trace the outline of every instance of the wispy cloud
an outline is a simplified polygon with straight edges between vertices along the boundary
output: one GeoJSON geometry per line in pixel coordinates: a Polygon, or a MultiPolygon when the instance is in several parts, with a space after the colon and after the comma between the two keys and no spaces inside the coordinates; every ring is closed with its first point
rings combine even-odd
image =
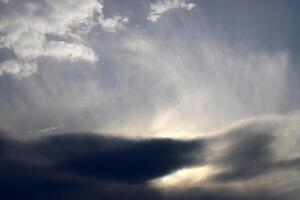
{"type": "Polygon", "coordinates": [[[147,18],[148,20],[152,22],[156,22],[165,12],[175,9],[179,8],[183,9],[190,10],[195,7],[195,4],[191,3],[188,3],[184,0],[157,0],[156,2],[151,4],[150,7],[150,12],[147,18]]]}

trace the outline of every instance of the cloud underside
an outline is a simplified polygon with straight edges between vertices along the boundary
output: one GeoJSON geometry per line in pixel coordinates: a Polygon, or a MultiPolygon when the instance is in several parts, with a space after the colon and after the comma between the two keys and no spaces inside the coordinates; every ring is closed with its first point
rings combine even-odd
{"type": "Polygon", "coordinates": [[[299,174],[300,158],[298,153],[291,151],[298,147],[285,146],[286,142],[293,133],[293,129],[285,126],[292,121],[280,120],[254,121],[234,126],[213,137],[185,141],[170,139],[131,140],[122,138],[104,136],[87,133],[72,133],[43,137],[42,139],[29,142],[21,142],[2,135],[1,140],[1,150],[0,185],[4,192],[4,197],[8,199],[41,199],[62,199],[66,198],[79,199],[167,199],[213,199],[217,200],[226,199],[280,199],[285,198],[296,199],[299,194],[297,183],[297,174],[299,174]],[[165,193],[148,183],[154,179],[162,177],[182,168],[208,165],[222,170],[214,175],[209,177],[200,186],[196,185],[192,188],[186,188],[183,184],[180,191],[172,189],[165,193]],[[272,180],[278,180],[277,185],[271,184],[272,180]],[[234,184],[244,185],[243,190],[234,184]]]}
{"type": "Polygon", "coordinates": [[[59,60],[93,62],[97,61],[98,57],[92,48],[91,48],[87,39],[87,35],[93,28],[110,32],[117,32],[125,28],[128,18],[121,16],[114,16],[110,18],[104,17],[103,8],[103,4],[96,0],[90,0],[86,1],[78,0],[70,2],[68,1],[39,1],[27,0],[25,1],[14,0],[10,1],[0,2],[1,11],[0,18],[1,23],[0,28],[1,37],[0,42],[0,48],[9,50],[14,53],[14,58],[10,60],[0,63],[0,76],[7,74],[19,78],[28,77],[37,71],[38,61],[42,58],[51,58],[59,60]]]}

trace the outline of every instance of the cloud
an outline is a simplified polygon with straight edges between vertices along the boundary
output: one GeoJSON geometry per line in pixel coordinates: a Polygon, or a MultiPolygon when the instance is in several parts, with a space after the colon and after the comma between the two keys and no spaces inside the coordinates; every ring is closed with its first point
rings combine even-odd
{"type": "Polygon", "coordinates": [[[131,140],[120,138],[105,137],[93,134],[86,133],[76,134],[69,133],[67,134],[44,137],[36,140],[24,142],[10,138],[1,133],[0,146],[0,179],[0,186],[4,192],[1,195],[10,199],[17,199],[21,197],[25,199],[37,199],[44,195],[46,199],[52,199],[55,197],[62,199],[71,196],[77,199],[92,199],[96,195],[97,199],[102,196],[106,199],[116,199],[120,191],[125,199],[133,199],[137,198],[148,199],[155,197],[160,198],[159,192],[155,189],[147,186],[146,182],[154,178],[171,172],[181,167],[199,163],[200,159],[196,159],[193,153],[202,151],[203,147],[202,141],[180,141],[168,139],[139,140],[131,140]],[[149,193],[147,197],[142,196],[149,193]],[[141,193],[141,196],[135,196],[141,193]]]}
{"type": "MultiPolygon", "coordinates": [[[[293,184],[299,180],[299,172],[300,159],[299,152],[295,155],[289,154],[282,157],[280,153],[286,154],[294,146],[285,146],[286,140],[292,136],[294,119],[298,119],[297,116],[275,116],[266,118],[258,118],[240,123],[223,130],[214,136],[210,137],[185,141],[170,139],[163,139],[133,140],[115,137],[110,137],[86,133],[71,133],[59,135],[45,136],[41,138],[26,142],[2,136],[0,142],[0,181],[1,188],[5,189],[3,194],[11,199],[17,199],[21,196],[26,199],[41,198],[44,194],[46,199],[50,198],[62,199],[67,197],[75,199],[92,199],[101,197],[105,199],[115,199],[121,196],[125,199],[162,199],[166,200],[197,199],[213,199],[217,200],[238,199],[247,199],[251,200],[262,199],[280,199],[284,198],[297,199],[299,192],[298,187],[293,184]],[[177,170],[184,169],[195,166],[213,166],[220,169],[221,173],[210,176],[200,184],[196,182],[190,188],[180,183],[180,190],[176,189],[161,190],[153,185],[149,184],[151,180],[167,175],[177,170]],[[270,184],[276,180],[276,185],[270,184]]],[[[196,174],[192,174],[188,179],[193,179],[196,174]]],[[[297,146],[300,142],[299,137],[293,138],[298,141],[297,146]]]]}
{"type": "Polygon", "coordinates": [[[194,8],[195,4],[192,3],[188,3],[184,0],[157,0],[156,2],[151,4],[150,7],[150,12],[147,18],[148,20],[152,22],[156,22],[165,12],[175,9],[179,8],[183,9],[190,10],[193,8],[194,8]]]}
{"type": "Polygon", "coordinates": [[[121,198],[130,200],[139,199],[151,200],[152,199],[161,199],[161,194],[157,191],[145,185],[131,185],[107,182],[102,182],[100,181],[96,182],[82,178],[66,174],[62,174],[46,167],[36,166],[25,163],[1,159],[0,174],[1,198],[12,199],[26,199],[24,200],[40,199],[51,200],[56,199],[60,200],[67,199],[72,199],[79,200],[83,199],[94,200],[103,199],[112,200],[121,198]]]}
{"type": "MultiPolygon", "coordinates": [[[[94,26],[91,31],[85,38],[87,45],[100,60],[96,63],[86,62],[70,62],[52,54],[64,52],[56,51],[47,53],[56,57],[38,59],[38,73],[29,78],[14,82],[8,77],[1,77],[1,93],[5,93],[0,100],[0,111],[7,114],[0,117],[0,124],[3,129],[19,132],[26,132],[53,126],[63,127],[65,132],[77,130],[106,132],[135,136],[140,134],[144,137],[163,134],[167,136],[182,135],[198,135],[215,129],[244,118],[271,113],[289,112],[299,108],[299,97],[296,68],[291,65],[293,57],[288,47],[272,50],[262,48],[263,42],[253,46],[253,42],[246,41],[242,33],[232,41],[226,40],[236,30],[247,30],[247,36],[254,31],[259,33],[266,31],[271,36],[278,35],[279,40],[291,34],[278,34],[277,29],[262,29],[270,23],[266,20],[278,15],[276,22],[283,24],[289,23],[283,13],[268,7],[263,7],[273,10],[268,14],[261,11],[259,4],[255,4],[255,11],[260,13],[259,21],[251,14],[246,17],[242,13],[230,12],[234,8],[242,6],[243,2],[226,4],[231,8],[222,7],[215,1],[206,1],[197,9],[193,10],[193,15],[181,15],[160,21],[161,26],[152,26],[140,17],[148,13],[149,2],[134,1],[126,3],[112,0],[105,4],[104,15],[113,19],[115,14],[122,16],[130,16],[130,28],[120,34],[113,34],[109,32],[98,34],[99,26],[94,26]],[[225,16],[230,13],[230,19],[236,19],[232,25],[225,16]]],[[[58,35],[45,34],[47,41],[70,43],[77,37],[67,38],[58,35]]],[[[67,51],[64,55],[75,61],[79,60],[67,51]]],[[[84,34],[84,28],[76,27],[75,33],[84,34]]],[[[13,59],[13,55],[0,54],[4,55],[13,59]]],[[[269,36],[265,40],[257,38],[262,41],[270,40],[269,36]]],[[[277,43],[273,36],[272,42],[277,43]]],[[[77,49],[83,49],[81,44],[77,49]]]]}
{"type": "Polygon", "coordinates": [[[47,128],[41,129],[36,132],[41,133],[45,133],[54,131],[60,128],[58,127],[49,127],[47,128]]]}
{"type": "Polygon", "coordinates": [[[99,22],[105,31],[113,32],[115,33],[120,30],[124,30],[126,23],[130,20],[127,17],[115,16],[112,18],[105,18],[101,17],[99,18],[99,22]]]}
{"type": "Polygon", "coordinates": [[[299,120],[299,115],[292,115],[290,116],[277,116],[262,118],[258,118],[242,122],[226,130],[220,135],[210,141],[210,148],[209,152],[215,152],[211,154],[208,163],[212,162],[214,166],[218,166],[223,170],[212,177],[212,180],[219,182],[242,182],[253,181],[258,183],[259,179],[266,180],[270,177],[276,176],[276,173],[284,174],[297,169],[299,166],[299,154],[291,153],[292,146],[288,146],[288,141],[292,138],[299,142],[300,137],[293,134],[299,128],[298,126],[294,127],[295,123],[299,120]],[[292,129],[286,127],[293,127],[292,129]]]}
{"type": "Polygon", "coordinates": [[[61,60],[74,61],[80,60],[94,63],[97,59],[97,55],[88,43],[86,35],[95,27],[99,27],[106,31],[115,32],[124,29],[128,19],[119,15],[112,18],[105,18],[102,10],[104,5],[96,0],[90,0],[86,1],[78,0],[70,2],[68,1],[39,1],[27,0],[21,2],[18,0],[1,2],[0,27],[1,38],[0,41],[0,48],[8,49],[14,52],[15,56],[12,60],[0,63],[0,67],[1,75],[8,74],[16,76],[20,78],[29,76],[36,72],[39,59],[45,57],[61,60]],[[47,35],[53,35],[61,38],[63,41],[48,40],[47,35]]]}
{"type": "Polygon", "coordinates": [[[27,62],[25,63],[19,62],[15,60],[8,60],[1,63],[0,68],[0,76],[7,74],[14,76],[18,78],[22,78],[27,77],[36,72],[37,66],[35,62],[27,62]]]}
{"type": "Polygon", "coordinates": [[[85,177],[85,176],[97,178],[100,180],[114,181],[128,183],[142,183],[169,173],[184,166],[194,165],[202,162],[201,153],[204,147],[204,142],[200,140],[190,141],[183,141],[167,139],[132,140],[121,138],[106,137],[94,134],[85,133],[79,134],[70,133],[60,135],[48,136],[38,140],[34,140],[28,143],[23,143],[19,141],[2,137],[2,145],[1,153],[6,157],[20,162],[24,162],[35,165],[47,167],[57,171],[74,174],[85,177]]]}
{"type": "Polygon", "coordinates": [[[71,61],[84,60],[92,62],[96,62],[97,58],[92,49],[85,46],[81,44],[70,44],[63,41],[61,41],[55,42],[51,41],[47,43],[48,48],[43,51],[42,51],[41,55],[44,56],[51,57],[59,60],[63,60],[66,59],[71,61]]]}
{"type": "Polygon", "coordinates": [[[269,147],[273,139],[272,135],[268,133],[252,133],[254,134],[248,132],[247,135],[240,136],[236,136],[233,140],[229,145],[229,150],[225,153],[221,160],[221,164],[225,167],[225,166],[229,165],[230,171],[222,173],[217,175],[218,181],[241,180],[245,180],[250,179],[269,171],[268,166],[271,162],[272,158],[272,151],[270,147],[269,147]]]}
{"type": "Polygon", "coordinates": [[[201,159],[196,159],[192,157],[193,153],[200,152],[204,145],[199,141],[179,141],[167,139],[158,139],[137,141],[133,141],[122,139],[118,139],[102,138],[98,136],[71,135],[69,136],[59,136],[53,137],[38,146],[43,150],[47,149],[44,153],[52,158],[66,156],[54,165],[56,169],[77,174],[90,176],[102,180],[112,180],[122,182],[144,182],[171,172],[181,167],[198,163],[201,159]],[[81,146],[80,151],[76,150],[72,152],[72,148],[65,147],[66,145],[75,146],[81,146]]]}
{"type": "MultiPolygon", "coordinates": [[[[161,199],[169,200],[197,199],[246,199],[250,200],[261,199],[299,199],[299,151],[299,117],[289,115],[283,116],[270,115],[274,113],[289,113],[299,111],[299,72],[295,58],[299,51],[295,46],[298,33],[295,23],[299,17],[296,5],[282,2],[273,4],[256,1],[234,1],[223,3],[217,0],[203,1],[198,9],[193,9],[193,15],[180,15],[159,21],[160,26],[153,26],[141,17],[149,14],[149,4],[156,1],[127,1],[111,0],[103,7],[102,1],[88,1],[88,6],[82,1],[67,2],[63,1],[29,1],[1,0],[0,15],[9,18],[13,25],[5,32],[0,31],[1,44],[0,61],[3,65],[0,80],[0,127],[9,131],[9,135],[16,136],[18,140],[4,138],[0,140],[0,186],[3,199],[161,199]],[[95,131],[140,139],[114,138],[89,134],[73,134],[74,131],[95,131]],[[151,182],[162,178],[179,186],[166,191],[151,182]],[[163,139],[144,139],[163,136],[174,137],[179,135],[188,138],[199,136],[208,137],[189,141],[163,139]],[[86,12],[84,8],[96,6],[102,4],[101,12],[86,12]],[[130,16],[130,28],[121,34],[117,32],[126,28],[128,19],[121,16],[130,16]],[[33,135],[45,137],[31,141],[26,138],[33,135]],[[60,132],[64,135],[47,136],[60,132]],[[85,15],[79,18],[73,12],[85,15]],[[101,54],[101,62],[96,61],[101,54]],[[30,10],[35,14],[28,14],[30,10]]],[[[175,10],[158,11],[154,16],[163,16],[175,10]]],[[[8,27],[4,22],[2,16],[0,27],[8,27]]]]}

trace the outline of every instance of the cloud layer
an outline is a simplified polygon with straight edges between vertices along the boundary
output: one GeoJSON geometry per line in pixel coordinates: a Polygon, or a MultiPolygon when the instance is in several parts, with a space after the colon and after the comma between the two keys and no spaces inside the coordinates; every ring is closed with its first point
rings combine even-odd
{"type": "MultiPolygon", "coordinates": [[[[225,199],[280,199],[285,198],[296,199],[299,194],[299,185],[295,185],[299,180],[300,156],[295,147],[299,146],[299,136],[293,138],[298,142],[293,146],[285,146],[287,142],[299,128],[295,123],[299,116],[276,116],[264,119],[260,118],[241,123],[228,128],[211,137],[186,141],[166,139],[130,140],[122,138],[101,136],[87,133],[71,133],[44,137],[30,142],[23,142],[1,135],[1,151],[0,184],[6,198],[17,199],[21,196],[25,199],[53,198],[58,199],[70,198],[77,199],[116,199],[121,193],[124,199],[147,199],[151,198],[162,199],[214,199],[218,200],[225,199]],[[219,171],[213,175],[208,175],[201,185],[196,184],[189,186],[180,184],[180,190],[172,189],[164,191],[151,184],[151,180],[167,175],[182,168],[211,165],[219,171]],[[286,153],[292,150],[295,155],[286,153]],[[271,183],[275,180],[278,181],[275,185],[271,183]],[[281,153],[286,154],[283,158],[281,153]],[[242,186],[243,190],[238,185],[242,186]]],[[[185,178],[192,180],[198,174],[185,178]]]]}
{"type": "MultiPolygon", "coordinates": [[[[111,134],[121,133],[125,136],[187,136],[203,134],[241,119],[260,115],[288,113],[299,109],[300,95],[298,91],[299,75],[296,60],[297,49],[292,48],[290,38],[295,33],[293,21],[298,18],[291,9],[291,4],[269,5],[245,2],[233,3],[221,6],[214,1],[201,2],[189,12],[171,11],[158,23],[150,23],[146,20],[151,5],[158,1],[122,3],[114,0],[103,3],[89,3],[91,12],[80,11],[85,3],[78,3],[79,8],[69,3],[58,8],[67,10],[64,15],[75,12],[81,22],[72,18],[67,23],[57,17],[53,9],[43,13],[41,17],[36,17],[36,23],[23,23],[41,30],[46,23],[49,31],[37,31],[44,35],[42,40],[46,42],[49,48],[35,51],[20,51],[20,57],[35,55],[33,60],[18,59],[13,49],[2,48],[0,59],[2,66],[0,82],[1,95],[0,102],[0,112],[7,115],[0,115],[0,127],[13,132],[32,133],[52,127],[57,127],[64,132],[80,131],[103,132],[111,134]],[[27,79],[13,80],[8,74],[24,74],[27,79]],[[119,22],[115,31],[109,30],[115,23],[109,19],[114,19],[119,22]],[[106,29],[99,23],[106,20],[106,29]],[[63,29],[62,34],[57,34],[57,29],[63,29]],[[250,9],[252,14],[247,15],[246,8],[250,9]],[[94,8],[99,10],[100,14],[95,14],[94,8]],[[232,12],[235,10],[243,10],[243,12],[232,12]],[[274,17],[276,24],[270,22],[274,17]]],[[[12,10],[23,6],[11,0],[9,6],[3,7],[6,11],[0,14],[9,17],[12,10]]],[[[24,45],[31,48],[33,41],[25,34],[24,45]]],[[[21,24],[21,12],[17,12],[16,19],[10,21],[21,24]]],[[[28,9],[24,7],[25,19],[27,15],[28,9]]],[[[2,38],[12,37],[12,33],[2,38]]]]}
{"type": "Polygon", "coordinates": [[[300,103],[299,37],[299,1],[286,1],[234,0],[225,2],[217,0],[192,1],[184,0],[124,0],[77,0],[73,1],[59,0],[0,0],[0,127],[3,131],[0,136],[0,199],[119,199],[196,200],[203,199],[222,200],[233,199],[264,200],[299,199],[300,171],[299,118],[300,103]]]}

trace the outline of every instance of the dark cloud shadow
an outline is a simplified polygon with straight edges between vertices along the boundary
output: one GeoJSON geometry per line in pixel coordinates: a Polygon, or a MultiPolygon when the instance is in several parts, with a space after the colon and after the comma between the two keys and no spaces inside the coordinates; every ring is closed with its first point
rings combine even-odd
{"type": "Polygon", "coordinates": [[[143,182],[162,176],[183,167],[201,163],[201,153],[203,150],[204,142],[199,140],[191,141],[180,141],[169,139],[153,139],[136,141],[132,140],[117,138],[111,138],[92,135],[88,134],[76,135],[72,135],[63,135],[52,137],[43,142],[38,145],[42,153],[57,161],[54,165],[55,169],[82,175],[94,177],[104,180],[112,180],[122,182],[138,183],[143,182]]]}
{"type": "Polygon", "coordinates": [[[250,179],[260,175],[268,171],[269,166],[272,161],[272,151],[270,147],[274,138],[273,136],[267,133],[250,133],[248,134],[244,134],[236,135],[230,142],[228,150],[224,154],[222,158],[217,162],[224,167],[230,168],[229,170],[223,173],[219,174],[215,177],[217,181],[222,181],[245,180],[250,179]]]}
{"type": "Polygon", "coordinates": [[[51,136],[36,140],[24,142],[6,137],[3,133],[0,138],[0,182],[1,194],[4,199],[160,199],[161,195],[159,191],[150,187],[146,182],[154,178],[165,175],[177,169],[194,164],[198,163],[202,160],[195,158],[200,156],[203,148],[203,142],[198,140],[192,141],[183,141],[166,139],[133,140],[121,138],[114,138],[85,133],[79,134],[71,134],[51,136]],[[199,154],[192,154],[199,151],[199,154]]]}
{"type": "Polygon", "coordinates": [[[247,181],[262,176],[267,175],[275,171],[298,170],[300,165],[299,157],[294,158],[290,158],[289,155],[284,159],[277,157],[274,150],[274,142],[278,140],[270,127],[261,129],[254,126],[246,126],[220,137],[223,143],[227,143],[227,147],[215,161],[214,159],[215,164],[219,166],[225,170],[210,178],[213,181],[225,183],[235,181],[247,181]]]}
{"type": "Polygon", "coordinates": [[[194,200],[236,200],[240,199],[253,200],[263,199],[267,200],[288,199],[297,200],[297,186],[290,185],[287,179],[282,180],[286,185],[276,188],[269,185],[265,188],[261,188],[254,185],[248,188],[246,182],[250,180],[255,183],[262,184],[256,178],[266,179],[271,173],[276,171],[281,176],[287,172],[293,172],[296,181],[300,166],[300,158],[287,156],[284,160],[277,158],[274,149],[274,145],[278,138],[272,133],[273,129],[266,128],[262,129],[254,125],[241,127],[212,138],[190,140],[186,141],[171,139],[152,139],[136,140],[98,135],[89,133],[72,133],[48,136],[39,139],[27,141],[22,141],[6,137],[4,133],[0,134],[0,182],[1,194],[4,199],[96,199],[105,199],[109,200],[120,199],[131,199],[181,200],[185,199],[194,200]],[[225,170],[218,174],[207,179],[201,187],[186,188],[182,184],[182,190],[171,189],[166,192],[159,189],[150,184],[151,180],[164,176],[174,171],[187,167],[201,165],[213,165],[225,170]],[[221,144],[225,144],[226,148],[220,151],[218,155],[209,153],[210,145],[217,141],[221,144]],[[246,187],[236,187],[233,183],[237,183],[246,187]]]}

